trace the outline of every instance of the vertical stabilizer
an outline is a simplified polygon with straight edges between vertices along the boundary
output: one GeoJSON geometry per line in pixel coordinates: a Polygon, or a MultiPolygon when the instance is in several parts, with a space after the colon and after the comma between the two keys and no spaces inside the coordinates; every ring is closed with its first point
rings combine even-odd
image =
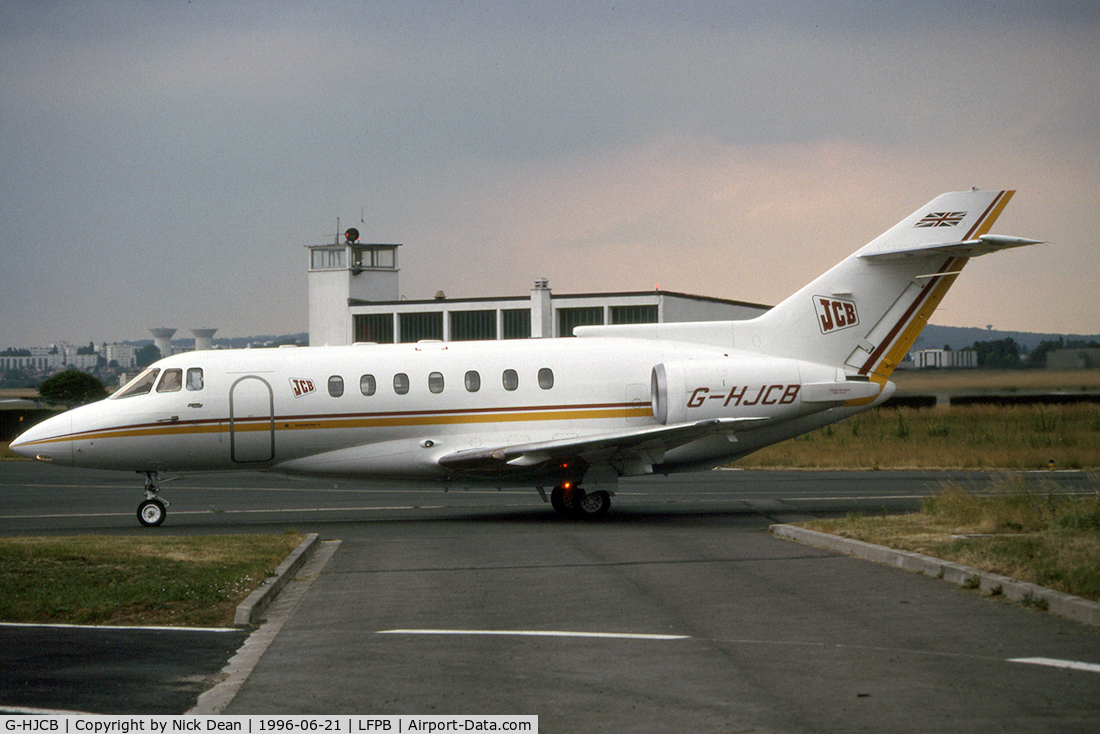
{"type": "Polygon", "coordinates": [[[969,258],[1008,247],[1037,243],[1033,240],[987,235],[1014,191],[972,191],[945,193],[922,207],[820,277],[757,319],[735,324],[735,346],[774,356],[793,357],[840,367],[850,374],[863,375],[883,383],[905,356],[969,258]]]}

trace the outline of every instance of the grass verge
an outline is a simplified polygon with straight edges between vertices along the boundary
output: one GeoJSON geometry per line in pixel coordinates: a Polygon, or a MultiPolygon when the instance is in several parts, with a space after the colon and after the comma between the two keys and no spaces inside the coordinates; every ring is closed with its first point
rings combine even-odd
{"type": "Polygon", "coordinates": [[[232,626],[236,606],[268,576],[304,538],[303,534],[290,531],[280,535],[116,537],[100,536],[0,538],[0,620],[8,622],[173,626],[232,626]]]}
{"type": "Polygon", "coordinates": [[[1094,478],[1094,491],[1086,496],[1060,494],[1048,482],[1015,476],[996,479],[989,487],[978,491],[957,483],[946,483],[923,503],[921,512],[896,516],[872,516],[850,515],[843,519],[806,521],[804,527],[892,548],[929,555],[1100,602],[1100,482],[1094,478]]]}
{"type": "Polygon", "coordinates": [[[1060,469],[1100,469],[1100,405],[1088,403],[1058,406],[955,406],[948,408],[880,408],[857,415],[849,419],[760,450],[736,462],[739,468],[878,469],[894,468],[963,469],[1038,469],[1053,466],[1060,469]]]}

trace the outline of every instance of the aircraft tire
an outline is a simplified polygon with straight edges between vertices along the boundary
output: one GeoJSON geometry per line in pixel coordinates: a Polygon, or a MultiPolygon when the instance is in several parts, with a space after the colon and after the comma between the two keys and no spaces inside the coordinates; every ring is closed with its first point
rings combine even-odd
{"type": "Polygon", "coordinates": [[[558,513],[564,515],[569,515],[573,513],[574,509],[574,505],[573,498],[575,490],[566,490],[561,487],[557,487],[552,490],[550,498],[551,504],[554,510],[558,513]]]}
{"type": "Polygon", "coordinates": [[[609,510],[611,505],[611,501],[609,493],[602,490],[583,494],[575,499],[573,503],[573,511],[579,517],[585,519],[599,519],[606,515],[609,510]]]}
{"type": "Polygon", "coordinates": [[[158,500],[154,499],[149,499],[142,502],[139,506],[137,512],[137,516],[141,524],[146,527],[154,527],[162,524],[166,515],[166,509],[164,504],[158,500]]]}

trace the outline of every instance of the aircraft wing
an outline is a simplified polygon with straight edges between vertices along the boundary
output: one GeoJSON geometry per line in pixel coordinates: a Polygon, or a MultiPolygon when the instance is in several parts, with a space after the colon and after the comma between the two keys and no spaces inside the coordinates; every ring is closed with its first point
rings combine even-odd
{"type": "Polygon", "coordinates": [[[459,472],[506,475],[541,466],[582,461],[590,466],[596,464],[617,464],[633,473],[647,473],[646,467],[662,462],[665,452],[709,435],[726,434],[733,440],[733,432],[766,419],[760,418],[741,419],[713,419],[696,422],[610,433],[512,445],[464,450],[445,455],[438,460],[441,466],[459,472]]]}

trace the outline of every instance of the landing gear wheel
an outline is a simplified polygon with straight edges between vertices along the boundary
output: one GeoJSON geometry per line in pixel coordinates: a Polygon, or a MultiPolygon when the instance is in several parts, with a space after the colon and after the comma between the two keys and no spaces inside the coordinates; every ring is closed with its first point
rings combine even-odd
{"type": "Polygon", "coordinates": [[[154,499],[147,499],[140,504],[137,511],[137,516],[141,525],[148,527],[154,527],[162,524],[166,515],[166,509],[164,504],[160,500],[154,499]]]}
{"type": "Polygon", "coordinates": [[[611,505],[611,500],[608,492],[601,490],[589,493],[578,490],[579,496],[574,497],[573,510],[576,515],[584,519],[598,519],[607,514],[611,505]]]}
{"type": "Polygon", "coordinates": [[[572,513],[574,505],[573,499],[575,490],[571,489],[567,490],[559,486],[552,490],[550,499],[553,509],[560,514],[564,515],[568,515],[572,513]]]}

